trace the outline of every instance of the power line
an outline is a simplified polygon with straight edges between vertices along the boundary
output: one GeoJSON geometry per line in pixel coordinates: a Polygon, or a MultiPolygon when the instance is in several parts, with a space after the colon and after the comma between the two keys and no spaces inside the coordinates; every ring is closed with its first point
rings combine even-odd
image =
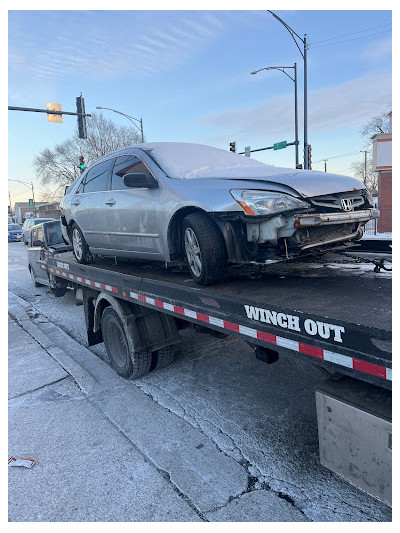
{"type": "Polygon", "coordinates": [[[357,153],[361,152],[358,150],[353,152],[342,154],[334,156],[333,156],[316,161],[314,161],[314,164],[327,160],[333,159],[335,158],[339,158],[348,156],[353,155],[356,153],[357,153]]]}
{"type": "Polygon", "coordinates": [[[358,32],[353,32],[346,34],[339,35],[335,37],[330,38],[315,42],[316,43],[309,43],[312,45],[322,43],[330,40],[334,40],[343,37],[345,37],[372,30],[388,26],[393,24],[391,23],[387,23],[389,24],[386,24],[357,31],[358,32]]]}
{"type": "Polygon", "coordinates": [[[387,30],[385,31],[376,33],[368,35],[367,35],[345,40],[332,43],[330,43],[322,45],[318,45],[316,46],[310,45],[310,48],[313,48],[324,47],[339,44],[351,41],[369,37],[382,34],[385,33],[391,32],[393,30],[387,30]]]}

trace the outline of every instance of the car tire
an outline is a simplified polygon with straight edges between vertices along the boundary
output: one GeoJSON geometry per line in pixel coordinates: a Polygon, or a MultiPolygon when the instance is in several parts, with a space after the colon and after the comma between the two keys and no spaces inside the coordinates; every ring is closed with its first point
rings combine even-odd
{"type": "Polygon", "coordinates": [[[71,227],[71,240],[75,257],[78,263],[85,264],[91,263],[93,261],[93,257],[89,250],[89,248],[81,230],[77,224],[73,223],[71,227]]]}
{"type": "Polygon", "coordinates": [[[36,281],[36,278],[33,270],[30,264],[29,265],[29,270],[34,287],[39,287],[42,285],[36,281]]]}
{"type": "Polygon", "coordinates": [[[104,343],[112,368],[121,376],[127,379],[134,379],[145,375],[150,369],[152,361],[152,354],[149,352],[139,353],[135,352],[132,354],[129,345],[124,326],[117,312],[111,307],[106,307],[102,315],[101,322],[101,329],[104,343]]]}
{"type": "Polygon", "coordinates": [[[183,243],[183,247],[190,272],[194,280],[200,285],[209,285],[217,283],[221,281],[225,278],[227,269],[227,254],[224,239],[220,231],[212,219],[201,213],[192,213],[184,218],[182,227],[183,243]]]}
{"type": "Polygon", "coordinates": [[[150,371],[157,370],[164,368],[171,364],[174,358],[175,354],[175,347],[174,345],[168,346],[161,349],[157,350],[152,353],[152,360],[151,364],[150,371]]]}

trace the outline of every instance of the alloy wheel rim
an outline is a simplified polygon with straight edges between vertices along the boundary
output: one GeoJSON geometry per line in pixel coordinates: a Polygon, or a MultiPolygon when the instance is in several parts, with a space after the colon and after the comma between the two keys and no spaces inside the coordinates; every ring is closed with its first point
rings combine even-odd
{"type": "Polygon", "coordinates": [[[196,277],[200,277],[202,273],[202,265],[200,247],[196,236],[194,232],[190,227],[185,230],[185,235],[184,240],[186,253],[190,269],[196,277]]]}
{"type": "Polygon", "coordinates": [[[73,231],[73,247],[75,255],[77,259],[81,259],[82,257],[82,240],[79,231],[75,228],[73,231]]]}

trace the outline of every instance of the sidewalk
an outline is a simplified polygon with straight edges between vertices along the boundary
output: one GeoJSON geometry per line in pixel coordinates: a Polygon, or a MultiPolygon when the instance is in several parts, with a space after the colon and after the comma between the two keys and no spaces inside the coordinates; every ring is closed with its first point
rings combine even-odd
{"type": "Polygon", "coordinates": [[[160,473],[156,471],[132,445],[130,441],[88,401],[71,376],[27,333],[13,319],[9,320],[9,456],[33,458],[37,463],[30,469],[21,467],[9,468],[9,521],[197,521],[201,520],[194,510],[182,500],[160,473]]]}
{"type": "Polygon", "coordinates": [[[307,521],[305,515],[272,490],[249,490],[248,473],[244,465],[223,453],[202,431],[154,400],[132,382],[123,379],[93,353],[62,330],[28,307],[27,302],[9,292],[9,457],[34,459],[36,463],[31,469],[9,466],[9,521],[14,522],[92,522],[186,522],[307,521]]]}

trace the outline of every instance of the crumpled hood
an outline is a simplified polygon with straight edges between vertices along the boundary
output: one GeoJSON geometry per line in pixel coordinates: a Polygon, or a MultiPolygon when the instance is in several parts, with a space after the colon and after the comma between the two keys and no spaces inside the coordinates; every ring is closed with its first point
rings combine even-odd
{"type": "MultiPolygon", "coordinates": [[[[305,170],[299,170],[292,173],[279,174],[272,176],[264,177],[254,177],[240,180],[245,181],[248,179],[252,181],[259,181],[265,184],[269,182],[281,184],[292,188],[305,198],[324,195],[363,189],[365,188],[362,182],[355,178],[346,176],[322,172],[305,170]]],[[[240,178],[228,178],[232,180],[240,178]]]]}

